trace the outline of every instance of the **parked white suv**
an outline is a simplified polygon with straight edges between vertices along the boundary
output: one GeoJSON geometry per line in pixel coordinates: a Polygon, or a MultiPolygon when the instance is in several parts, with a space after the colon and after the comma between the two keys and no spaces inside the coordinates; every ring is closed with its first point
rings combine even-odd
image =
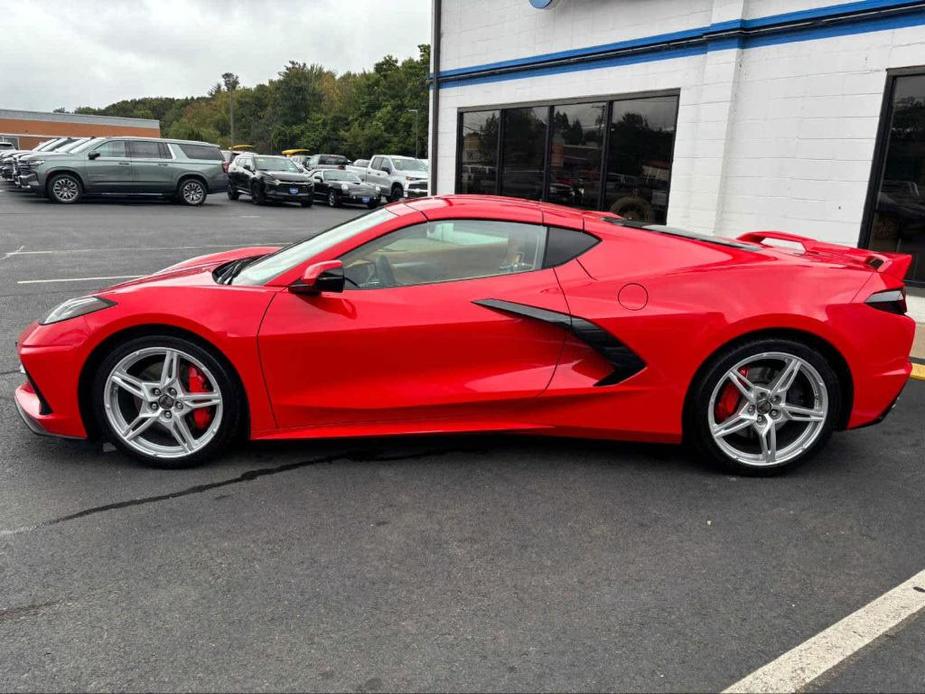
{"type": "Polygon", "coordinates": [[[374,155],[367,167],[364,179],[367,183],[378,186],[382,195],[387,197],[391,201],[399,200],[405,197],[426,197],[429,193],[429,172],[427,166],[418,159],[412,157],[389,155],[374,155]]]}

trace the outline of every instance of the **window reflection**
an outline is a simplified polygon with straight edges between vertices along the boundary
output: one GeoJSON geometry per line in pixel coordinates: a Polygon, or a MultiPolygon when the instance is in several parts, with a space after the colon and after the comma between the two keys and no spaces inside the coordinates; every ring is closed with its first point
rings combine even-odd
{"type": "Polygon", "coordinates": [[[892,251],[913,254],[914,260],[906,281],[925,284],[925,75],[895,77],[885,160],[879,184],[874,216],[870,236],[870,247],[875,250],[892,251]]]}
{"type": "Polygon", "coordinates": [[[466,112],[461,117],[461,132],[460,155],[457,190],[461,193],[492,194],[496,193],[497,169],[497,158],[500,117],[500,111],[466,112]]]}
{"type": "Polygon", "coordinates": [[[665,223],[666,219],[678,97],[658,97],[652,98],[614,101],[610,130],[607,177],[605,195],[605,208],[628,219],[665,223]]]}
{"type": "Polygon", "coordinates": [[[557,203],[585,208],[597,208],[599,201],[602,155],[607,103],[592,103],[559,106],[555,108],[553,116],[553,130],[550,154],[550,174],[546,200],[557,203]]]}
{"type": "Polygon", "coordinates": [[[536,200],[542,199],[543,195],[547,121],[548,107],[506,109],[503,114],[504,120],[504,133],[502,145],[502,165],[501,194],[536,200]]]}

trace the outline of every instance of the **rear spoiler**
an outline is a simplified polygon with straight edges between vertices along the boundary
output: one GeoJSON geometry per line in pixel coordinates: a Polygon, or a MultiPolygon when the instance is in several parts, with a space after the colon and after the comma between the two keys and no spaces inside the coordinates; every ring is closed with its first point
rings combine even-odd
{"type": "Polygon", "coordinates": [[[885,274],[895,279],[902,281],[911,267],[912,255],[877,251],[878,252],[837,244],[828,243],[807,237],[780,231],[757,231],[743,234],[737,240],[773,247],[773,244],[763,244],[766,239],[783,241],[801,246],[806,254],[817,253],[841,257],[846,261],[861,263],[880,273],[885,274]]]}

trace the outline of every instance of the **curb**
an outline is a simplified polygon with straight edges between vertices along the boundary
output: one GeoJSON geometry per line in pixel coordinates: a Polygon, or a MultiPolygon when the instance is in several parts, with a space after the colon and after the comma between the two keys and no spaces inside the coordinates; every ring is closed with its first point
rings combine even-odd
{"type": "Polygon", "coordinates": [[[925,360],[923,360],[912,358],[912,367],[911,378],[916,380],[925,381],[925,360]]]}

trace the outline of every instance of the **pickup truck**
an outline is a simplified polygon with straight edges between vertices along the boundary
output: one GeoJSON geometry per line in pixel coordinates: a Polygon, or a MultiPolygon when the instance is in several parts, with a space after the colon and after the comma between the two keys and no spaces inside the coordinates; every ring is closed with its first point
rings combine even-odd
{"type": "Polygon", "coordinates": [[[382,194],[392,201],[400,200],[405,197],[426,197],[429,193],[429,172],[426,165],[418,159],[412,157],[389,155],[374,155],[366,168],[365,175],[361,175],[361,179],[368,183],[378,187],[382,194]]]}

